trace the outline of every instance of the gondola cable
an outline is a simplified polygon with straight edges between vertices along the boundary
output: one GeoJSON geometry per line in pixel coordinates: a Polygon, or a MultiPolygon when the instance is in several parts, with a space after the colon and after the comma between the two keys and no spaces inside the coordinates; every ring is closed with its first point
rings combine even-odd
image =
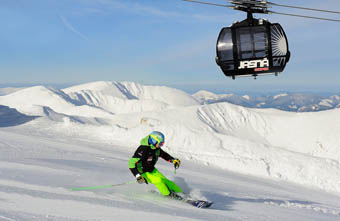
{"type": "MultiPolygon", "coordinates": [[[[286,5],[275,3],[264,0],[260,1],[242,0],[234,0],[232,1],[228,1],[229,3],[236,4],[244,4],[257,5],[263,7],[268,7],[267,4],[270,5],[279,7],[283,7],[297,9],[313,11],[328,13],[340,14],[340,12],[339,11],[335,11],[320,9],[310,8],[298,6],[286,5]]],[[[190,0],[183,0],[186,1],[192,1],[190,0]]]]}
{"type": "Polygon", "coordinates": [[[340,20],[336,19],[324,18],[320,17],[308,16],[304,15],[292,14],[288,13],[284,13],[273,11],[268,10],[268,14],[276,14],[288,16],[299,17],[312,19],[323,20],[327,21],[340,22],[340,20]]]}
{"type": "MultiPolygon", "coordinates": [[[[318,17],[303,15],[287,13],[284,13],[275,11],[267,10],[268,6],[266,4],[274,6],[281,7],[291,8],[305,10],[321,12],[327,13],[340,14],[340,12],[338,11],[333,11],[321,9],[310,8],[295,6],[279,4],[265,1],[258,2],[256,1],[243,0],[239,1],[235,0],[233,1],[229,1],[229,2],[237,5],[241,5],[246,4],[253,5],[256,7],[260,7],[266,9],[261,12],[264,14],[276,14],[288,16],[299,17],[313,19],[323,20],[327,21],[340,22],[340,20],[338,19],[334,19],[328,18],[318,17]]],[[[237,6],[220,4],[213,3],[194,0],[182,0],[182,1],[195,3],[214,6],[230,8],[236,10],[240,10],[237,6]]]]}
{"type": "Polygon", "coordinates": [[[220,4],[212,3],[199,1],[193,0],[181,0],[183,1],[196,3],[201,4],[216,6],[223,7],[232,8],[235,6],[220,4]]]}
{"type": "Polygon", "coordinates": [[[308,8],[304,7],[292,6],[288,5],[276,4],[278,3],[267,2],[267,4],[279,7],[282,7],[291,8],[305,10],[314,11],[327,13],[340,14],[340,12],[336,11],[325,10],[321,9],[308,8]]]}

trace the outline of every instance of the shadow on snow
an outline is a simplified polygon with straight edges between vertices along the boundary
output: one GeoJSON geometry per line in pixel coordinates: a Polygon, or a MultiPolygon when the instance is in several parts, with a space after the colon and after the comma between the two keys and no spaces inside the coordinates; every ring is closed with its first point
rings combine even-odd
{"type": "Polygon", "coordinates": [[[17,111],[16,109],[8,107],[9,106],[0,105],[0,127],[9,127],[16,126],[27,123],[28,122],[37,118],[39,116],[31,116],[23,114],[17,111]]]}
{"type": "Polygon", "coordinates": [[[212,207],[213,209],[222,210],[233,210],[232,207],[236,202],[258,203],[263,204],[282,206],[291,207],[289,206],[299,205],[306,206],[310,205],[314,205],[317,203],[309,201],[291,200],[274,199],[266,198],[261,198],[239,197],[229,196],[222,193],[221,194],[212,192],[204,192],[202,193],[209,201],[213,201],[214,203],[212,207]]]}

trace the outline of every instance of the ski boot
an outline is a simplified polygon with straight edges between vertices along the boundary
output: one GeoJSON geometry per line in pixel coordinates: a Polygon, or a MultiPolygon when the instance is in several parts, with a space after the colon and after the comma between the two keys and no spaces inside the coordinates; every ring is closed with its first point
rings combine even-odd
{"type": "Polygon", "coordinates": [[[183,197],[182,197],[174,192],[172,191],[169,192],[171,193],[167,196],[173,199],[179,200],[183,200],[183,197]]]}

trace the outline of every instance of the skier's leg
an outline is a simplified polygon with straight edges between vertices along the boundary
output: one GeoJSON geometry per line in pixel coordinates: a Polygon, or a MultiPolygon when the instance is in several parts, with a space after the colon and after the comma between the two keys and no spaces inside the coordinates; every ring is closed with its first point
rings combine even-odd
{"type": "Polygon", "coordinates": [[[156,169],[152,172],[156,171],[154,172],[157,173],[158,176],[162,178],[162,181],[166,184],[170,191],[177,192],[182,192],[181,188],[174,182],[168,179],[160,172],[156,169]]]}
{"type": "Polygon", "coordinates": [[[182,192],[182,189],[174,182],[168,179],[166,179],[164,180],[166,185],[168,186],[169,190],[170,190],[177,193],[182,192]]]}
{"type": "Polygon", "coordinates": [[[143,173],[142,176],[146,179],[148,183],[151,183],[155,185],[158,189],[162,195],[169,195],[170,193],[168,186],[167,186],[163,180],[162,176],[160,175],[163,175],[159,173],[158,170],[155,169],[154,171],[150,172],[143,173]]]}
{"type": "Polygon", "coordinates": [[[170,193],[170,191],[177,192],[182,192],[181,188],[174,182],[168,179],[161,173],[156,169],[155,169],[150,173],[145,173],[145,178],[146,178],[148,182],[153,183],[159,190],[163,195],[169,195],[170,193]]]}

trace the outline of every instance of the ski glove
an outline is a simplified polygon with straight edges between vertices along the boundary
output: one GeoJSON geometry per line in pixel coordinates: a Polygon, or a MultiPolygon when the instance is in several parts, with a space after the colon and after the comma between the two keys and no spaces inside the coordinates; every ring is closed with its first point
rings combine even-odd
{"type": "Polygon", "coordinates": [[[178,169],[181,163],[181,161],[180,160],[176,158],[177,159],[175,159],[171,161],[174,165],[175,169],[178,169]]]}
{"type": "Polygon", "coordinates": [[[144,177],[139,174],[137,174],[136,177],[136,179],[139,184],[143,184],[144,183],[148,184],[146,180],[145,181],[144,177]]]}

